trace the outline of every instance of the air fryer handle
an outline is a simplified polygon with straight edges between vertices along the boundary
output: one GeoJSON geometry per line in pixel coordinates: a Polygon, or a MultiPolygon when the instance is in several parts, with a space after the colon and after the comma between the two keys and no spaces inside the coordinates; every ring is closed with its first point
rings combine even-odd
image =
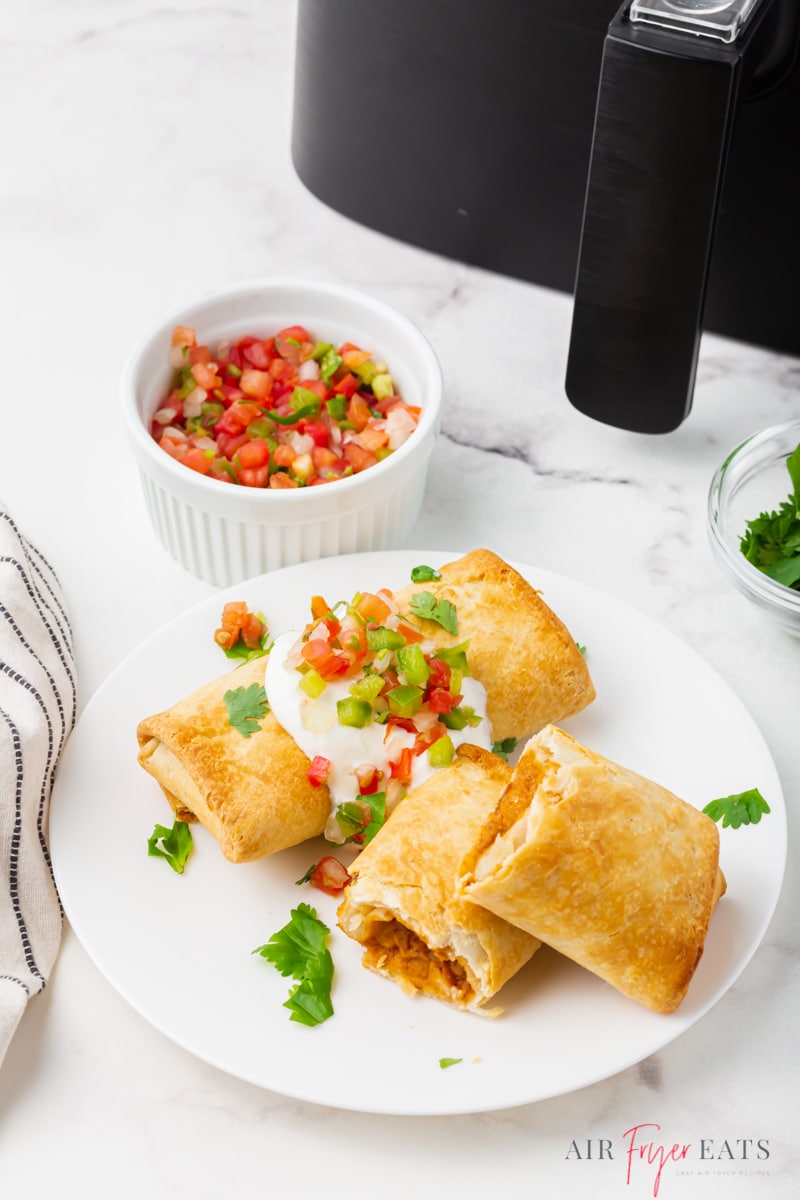
{"type": "Polygon", "coordinates": [[[591,417],[622,428],[649,433],[669,432],[679,426],[691,408],[708,272],[729,140],[740,88],[742,49],[626,21],[624,7],[610,25],[604,48],[578,266],[566,383],[567,396],[575,407],[591,417]]]}

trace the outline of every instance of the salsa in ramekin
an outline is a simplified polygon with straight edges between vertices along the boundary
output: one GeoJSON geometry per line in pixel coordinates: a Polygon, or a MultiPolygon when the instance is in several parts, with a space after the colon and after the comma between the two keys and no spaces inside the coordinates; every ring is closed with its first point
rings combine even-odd
{"type": "Polygon", "coordinates": [[[349,341],[339,345],[314,339],[302,325],[292,325],[269,337],[246,336],[219,344],[213,353],[208,345],[198,344],[194,329],[180,325],[173,330],[169,365],[176,371],[172,387],[152,417],[150,432],[161,448],[186,467],[223,482],[258,488],[296,488],[332,482],[370,468],[397,450],[415,430],[421,410],[399,397],[387,365],[349,341]]]}

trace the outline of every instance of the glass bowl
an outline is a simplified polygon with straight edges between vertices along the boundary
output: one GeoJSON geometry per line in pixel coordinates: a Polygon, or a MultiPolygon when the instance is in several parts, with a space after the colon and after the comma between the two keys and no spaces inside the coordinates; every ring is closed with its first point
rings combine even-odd
{"type": "Polygon", "coordinates": [[[740,541],[748,522],[763,512],[776,511],[792,492],[792,484],[786,461],[800,443],[800,417],[770,427],[751,436],[728,455],[714,476],[708,498],[708,517],[711,546],[721,570],[735,587],[752,602],[767,613],[786,632],[800,637],[800,592],[772,579],[750,563],[740,549],[740,541]]]}

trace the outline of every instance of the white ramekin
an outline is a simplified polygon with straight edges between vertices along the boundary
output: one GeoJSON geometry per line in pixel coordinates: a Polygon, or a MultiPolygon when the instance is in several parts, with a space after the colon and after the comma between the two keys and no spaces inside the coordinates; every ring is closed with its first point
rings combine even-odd
{"type": "Polygon", "coordinates": [[[424,493],[428,466],[440,425],[442,378],[435,352],[420,331],[397,310],[362,291],[337,284],[299,279],[271,278],[241,282],[199,299],[161,318],[132,352],[123,372],[122,397],[126,434],[139,468],[147,510],[158,537],[171,555],[189,571],[212,584],[227,586],[272,570],[315,558],[403,546],[417,520],[424,493]],[[350,340],[386,362],[403,399],[423,410],[416,430],[397,451],[367,471],[317,487],[279,490],[230,485],[194,472],[173,459],[158,446],[149,433],[150,419],[168,391],[172,374],[168,361],[172,330],[178,323],[196,329],[199,342],[212,344],[250,334],[267,337],[292,324],[303,324],[315,338],[338,343],[350,340]]]}

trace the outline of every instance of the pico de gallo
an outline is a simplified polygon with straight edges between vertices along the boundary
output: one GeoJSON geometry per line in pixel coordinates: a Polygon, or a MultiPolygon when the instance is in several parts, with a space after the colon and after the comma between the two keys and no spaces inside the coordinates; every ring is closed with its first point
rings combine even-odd
{"type": "MultiPolygon", "coordinates": [[[[266,687],[274,715],[309,758],[308,777],[313,786],[327,785],[333,808],[324,833],[329,843],[367,845],[405,793],[437,769],[452,763],[457,745],[466,740],[491,749],[491,732],[485,714],[485,689],[469,675],[468,640],[436,649],[400,610],[392,592],[383,589],[375,593],[358,593],[349,601],[330,606],[321,595],[311,600],[311,620],[301,633],[291,631],[277,638],[270,653],[266,674],[266,687]]],[[[455,623],[455,609],[442,618],[455,623]]]]}
{"type": "Polygon", "coordinates": [[[399,397],[387,365],[349,341],[339,345],[314,339],[303,325],[292,325],[269,337],[246,336],[211,347],[198,343],[195,330],[179,324],[173,332],[169,362],[175,373],[172,386],[151,419],[151,434],[161,448],[186,467],[222,482],[257,488],[299,488],[332,482],[368,469],[396,451],[416,429],[421,410],[399,397]]]}

